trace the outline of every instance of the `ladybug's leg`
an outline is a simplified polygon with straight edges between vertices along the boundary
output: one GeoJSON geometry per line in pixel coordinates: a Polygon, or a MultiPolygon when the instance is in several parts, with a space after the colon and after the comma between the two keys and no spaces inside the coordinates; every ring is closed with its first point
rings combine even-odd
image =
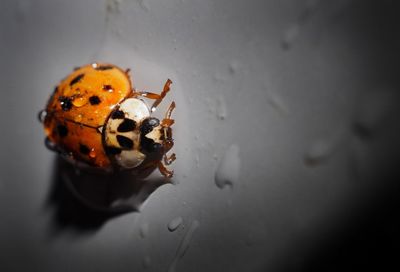
{"type": "Polygon", "coordinates": [[[154,99],[155,101],[152,106],[151,109],[151,111],[155,111],[156,107],[160,104],[163,99],[170,90],[170,86],[172,83],[173,82],[169,79],[168,79],[165,84],[162,92],[160,93],[162,94],[157,94],[149,92],[135,92],[136,95],[142,96],[150,99],[154,99]]]}
{"type": "Polygon", "coordinates": [[[174,120],[172,119],[171,118],[172,112],[175,108],[175,102],[172,102],[167,110],[164,118],[161,123],[162,128],[163,126],[164,134],[164,139],[166,139],[163,143],[165,152],[164,157],[164,162],[166,165],[170,165],[176,158],[175,152],[169,156],[168,157],[166,153],[173,147],[173,142],[171,138],[171,131],[170,127],[174,124],[174,120]]]}
{"type": "Polygon", "coordinates": [[[164,162],[166,165],[170,165],[172,162],[176,160],[176,156],[174,152],[173,154],[172,154],[169,156],[168,157],[165,153],[164,156],[164,162]]]}
{"type": "Polygon", "coordinates": [[[157,167],[162,175],[166,177],[167,178],[171,178],[173,175],[173,171],[167,169],[163,163],[164,162],[160,161],[154,160],[156,161],[151,161],[149,162],[145,165],[141,167],[140,171],[152,170],[157,167]]]}
{"type": "Polygon", "coordinates": [[[170,86],[172,83],[173,82],[169,79],[168,78],[163,88],[163,90],[160,95],[162,97],[158,99],[153,103],[153,104],[151,108],[152,110],[156,108],[161,102],[162,100],[170,90],[170,86]]]}
{"type": "Polygon", "coordinates": [[[171,117],[172,112],[175,108],[175,102],[172,102],[167,110],[164,118],[161,123],[161,124],[164,129],[165,132],[167,127],[168,129],[174,122],[173,118],[172,120],[171,117]]]}
{"type": "Polygon", "coordinates": [[[160,161],[159,163],[158,161],[158,168],[162,175],[163,175],[167,178],[171,178],[173,175],[173,171],[167,169],[164,164],[160,161]]]}

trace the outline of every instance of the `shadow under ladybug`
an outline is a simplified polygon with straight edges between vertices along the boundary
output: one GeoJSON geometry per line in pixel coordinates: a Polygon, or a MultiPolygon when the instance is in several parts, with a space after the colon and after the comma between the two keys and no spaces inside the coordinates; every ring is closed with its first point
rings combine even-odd
{"type": "MultiPolygon", "coordinates": [[[[137,211],[145,200],[158,188],[162,185],[167,184],[164,177],[145,179],[133,176],[130,172],[118,172],[107,175],[78,170],[59,156],[56,157],[53,178],[46,204],[46,208],[52,209],[51,229],[53,234],[66,229],[73,229],[79,232],[84,233],[93,232],[97,230],[107,221],[117,216],[127,213],[137,211]]],[[[155,169],[149,169],[150,172],[155,169]]]]}

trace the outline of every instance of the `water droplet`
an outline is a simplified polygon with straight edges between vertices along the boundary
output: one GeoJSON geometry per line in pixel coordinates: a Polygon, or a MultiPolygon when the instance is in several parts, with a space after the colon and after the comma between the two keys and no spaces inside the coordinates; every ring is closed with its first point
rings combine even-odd
{"type": "Polygon", "coordinates": [[[236,60],[232,60],[229,64],[229,71],[231,75],[232,73],[232,75],[237,73],[240,67],[240,63],[236,60]]]}
{"type": "Polygon", "coordinates": [[[146,270],[147,269],[151,266],[151,258],[149,256],[145,256],[143,260],[143,266],[146,270]]]}
{"type": "Polygon", "coordinates": [[[337,131],[334,135],[327,139],[320,139],[314,142],[305,154],[304,157],[304,163],[309,166],[315,166],[326,161],[328,159],[334,154],[347,137],[348,131],[342,128],[337,131]]]}
{"type": "Polygon", "coordinates": [[[287,28],[283,35],[281,42],[281,47],[285,50],[290,50],[293,45],[293,44],[298,37],[301,29],[304,24],[307,23],[315,12],[318,6],[320,0],[308,0],[306,3],[305,7],[303,10],[299,15],[297,19],[292,25],[287,28]]]}
{"type": "Polygon", "coordinates": [[[400,98],[397,93],[391,90],[383,90],[379,91],[376,91],[365,94],[360,100],[360,104],[358,106],[353,126],[355,132],[357,136],[364,139],[372,136],[383,128],[388,121],[392,117],[396,110],[400,98]]]}
{"type": "Polygon", "coordinates": [[[284,33],[281,41],[281,45],[284,50],[288,50],[291,49],[292,45],[299,35],[300,31],[300,25],[298,24],[294,24],[288,28],[284,33]]]}
{"type": "Polygon", "coordinates": [[[221,83],[225,81],[225,79],[222,75],[217,72],[213,75],[213,80],[217,83],[221,83]]]}
{"type": "Polygon", "coordinates": [[[176,271],[176,267],[178,263],[179,260],[184,256],[187,251],[191,241],[194,233],[199,226],[199,221],[195,220],[194,220],[182,240],[178,248],[174,258],[170,265],[167,272],[171,272],[176,271]]]}
{"type": "Polygon", "coordinates": [[[83,118],[82,114],[79,114],[75,116],[74,121],[77,122],[81,122],[82,120],[82,116],[83,118]]]}
{"type": "Polygon", "coordinates": [[[325,140],[319,140],[314,142],[306,153],[305,156],[305,163],[308,165],[315,165],[324,161],[331,155],[332,151],[332,145],[329,141],[325,140]]]}
{"type": "Polygon", "coordinates": [[[45,110],[41,110],[38,114],[38,116],[39,122],[43,123],[44,122],[47,115],[47,111],[45,110]]]}
{"type": "Polygon", "coordinates": [[[148,234],[149,230],[149,226],[148,223],[143,223],[140,227],[139,231],[140,237],[145,238],[148,234]]]}
{"type": "Polygon", "coordinates": [[[81,107],[88,103],[88,99],[85,97],[81,97],[83,96],[75,98],[72,102],[73,105],[77,107],[81,107]]]}
{"type": "Polygon", "coordinates": [[[107,0],[106,3],[106,10],[108,14],[113,14],[120,13],[121,11],[120,6],[122,1],[120,0],[107,0]]]}
{"type": "Polygon", "coordinates": [[[216,171],[215,176],[215,183],[217,187],[222,189],[227,185],[233,186],[237,181],[239,177],[240,169],[240,163],[241,165],[239,154],[239,146],[235,145],[231,145],[226,151],[221,160],[216,171]]]}
{"type": "Polygon", "coordinates": [[[19,0],[17,1],[16,12],[16,16],[17,20],[19,20],[24,21],[26,17],[29,13],[32,7],[32,1],[26,0],[19,0]]]}
{"type": "Polygon", "coordinates": [[[57,145],[47,137],[46,137],[44,141],[46,148],[47,148],[52,151],[57,151],[57,145]]]}
{"type": "Polygon", "coordinates": [[[110,93],[111,93],[115,90],[113,90],[111,85],[103,85],[102,89],[105,91],[106,91],[110,93]]]}
{"type": "Polygon", "coordinates": [[[96,157],[96,153],[94,148],[92,148],[89,153],[89,157],[93,159],[94,158],[96,157]]]}
{"type": "Polygon", "coordinates": [[[268,91],[267,94],[268,103],[278,112],[285,115],[289,114],[289,110],[287,106],[282,99],[282,98],[275,93],[268,91]]]}
{"type": "Polygon", "coordinates": [[[183,221],[182,217],[177,217],[173,219],[168,223],[168,227],[167,225],[169,231],[173,232],[174,231],[181,225],[183,221]]]}
{"type": "Polygon", "coordinates": [[[219,96],[217,99],[217,109],[216,107],[217,118],[220,120],[225,120],[227,116],[227,108],[225,100],[223,96],[219,96]]]}
{"type": "Polygon", "coordinates": [[[142,9],[147,12],[151,9],[150,8],[149,4],[147,0],[139,0],[139,4],[142,9]]]}

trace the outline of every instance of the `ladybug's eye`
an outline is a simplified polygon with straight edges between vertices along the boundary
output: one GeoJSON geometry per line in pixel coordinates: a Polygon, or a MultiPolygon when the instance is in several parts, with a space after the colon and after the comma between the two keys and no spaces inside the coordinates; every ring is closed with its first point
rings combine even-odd
{"type": "Polygon", "coordinates": [[[141,144],[142,150],[146,151],[148,153],[158,153],[162,151],[162,144],[154,142],[154,140],[149,138],[145,137],[142,136],[141,140],[141,144]]]}
{"type": "Polygon", "coordinates": [[[142,149],[148,153],[156,153],[161,152],[162,148],[162,144],[158,143],[160,137],[159,136],[158,129],[155,128],[159,126],[160,122],[157,118],[149,117],[144,120],[141,124],[140,128],[141,136],[141,145],[142,149]]]}
{"type": "Polygon", "coordinates": [[[145,135],[152,131],[154,127],[158,126],[160,122],[157,118],[149,117],[151,118],[146,118],[141,124],[140,131],[142,135],[145,135]]]}

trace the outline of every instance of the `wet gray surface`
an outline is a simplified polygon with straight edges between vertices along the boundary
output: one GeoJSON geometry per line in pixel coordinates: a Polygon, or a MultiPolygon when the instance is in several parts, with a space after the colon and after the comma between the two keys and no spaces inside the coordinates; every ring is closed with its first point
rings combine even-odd
{"type": "Polygon", "coordinates": [[[55,1],[3,0],[0,5],[0,52],[1,108],[0,245],[0,271],[222,271],[322,271],[397,265],[393,257],[399,239],[396,207],[398,203],[399,111],[398,50],[399,46],[398,7],[395,1],[193,1],[184,0],[168,1],[143,0],[139,1],[55,1]],[[44,106],[55,85],[75,67],[93,61],[107,61],[131,70],[135,87],[144,90],[160,90],[167,78],[173,79],[172,91],[158,114],[173,100],[177,102],[175,132],[177,160],[172,166],[176,172],[172,184],[156,184],[143,192],[138,183],[127,189],[140,195],[137,212],[110,214],[93,211],[76,202],[63,181],[65,167],[43,144],[44,133],[36,115],[44,106]],[[168,228],[171,221],[181,216],[182,222],[173,233],[168,228]]]}

